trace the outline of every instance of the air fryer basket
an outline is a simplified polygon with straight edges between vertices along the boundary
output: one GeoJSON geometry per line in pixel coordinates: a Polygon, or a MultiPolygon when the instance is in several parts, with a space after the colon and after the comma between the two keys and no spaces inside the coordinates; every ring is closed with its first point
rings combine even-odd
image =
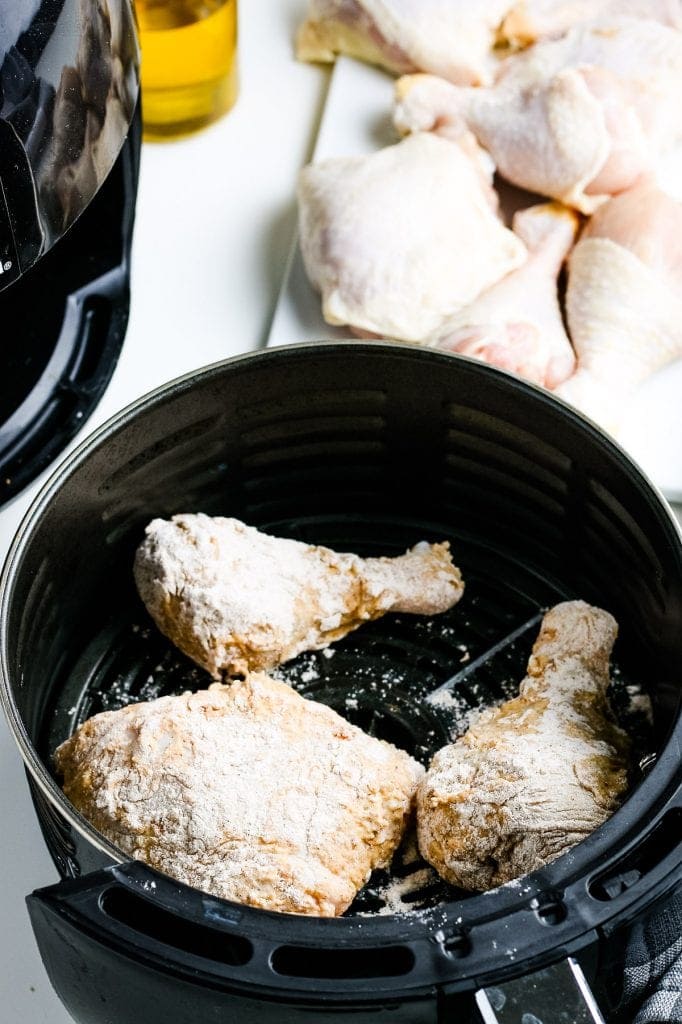
{"type": "MultiPolygon", "coordinates": [[[[610,1008],[619,1001],[618,961],[631,922],[670,897],[680,884],[680,667],[682,663],[682,551],[676,525],[661,499],[622,452],[592,425],[542,391],[468,359],[383,343],[339,342],[291,347],[233,359],[165,387],[117,416],[71,457],[47,485],[18,535],[5,567],[2,618],[5,703],[27,765],[43,832],[65,882],[29,900],[41,950],[56,987],[78,1021],[105,1021],[113,1003],[117,1022],[219,1020],[229,1004],[237,1021],[373,1020],[384,1011],[396,1022],[442,1021],[456,1008],[468,1020],[480,989],[507,984],[507,1013],[514,1004],[513,985],[530,976],[537,994],[545,967],[576,956],[610,1008]],[[51,774],[50,753],[86,717],[131,701],[202,686],[210,681],[154,630],[135,593],[131,571],[133,552],[149,519],[182,511],[232,515],[271,532],[362,554],[395,554],[421,539],[449,539],[468,586],[459,606],[432,620],[395,615],[363,627],[325,653],[305,654],[280,670],[296,687],[425,761],[463,724],[462,711],[511,695],[522,674],[543,607],[578,596],[608,608],[620,622],[615,701],[635,740],[641,765],[624,808],[574,851],[516,885],[476,897],[451,889],[399,854],[392,870],[404,893],[400,915],[386,914],[388,875],[375,875],[344,919],[329,921],[270,914],[207,897],[139,865],[120,865],[121,855],[71,809],[51,774]],[[643,685],[652,698],[653,728],[627,709],[628,692],[643,685]],[[69,974],[62,951],[67,940],[75,962],[69,974]]],[[[548,987],[562,993],[564,1013],[567,987],[553,974],[548,987]]],[[[598,1020],[576,1004],[571,1021],[598,1020]]]]}

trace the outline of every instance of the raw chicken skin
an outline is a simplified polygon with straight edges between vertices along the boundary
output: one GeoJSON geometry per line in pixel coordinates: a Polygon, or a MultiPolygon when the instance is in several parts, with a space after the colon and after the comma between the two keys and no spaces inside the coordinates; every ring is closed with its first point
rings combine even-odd
{"type": "Polygon", "coordinates": [[[558,40],[541,43],[505,61],[493,89],[459,88],[431,75],[408,76],[397,83],[395,122],[400,131],[435,131],[455,139],[467,127],[491,154],[500,174],[518,186],[555,198],[588,214],[614,194],[632,187],[641,175],[653,169],[664,154],[673,150],[682,137],[682,104],[678,103],[682,81],[682,33],[652,21],[622,17],[599,20],[572,30],[558,40]]]}
{"type": "Polygon", "coordinates": [[[527,46],[542,39],[560,36],[578,24],[606,15],[613,16],[624,15],[657,21],[672,28],[682,29],[682,0],[522,0],[509,11],[502,24],[499,34],[500,40],[518,46],[527,46]]]}
{"type": "Polygon", "coordinates": [[[342,53],[379,65],[397,74],[419,70],[428,71],[460,84],[478,85],[491,80],[496,64],[491,52],[498,27],[513,0],[413,0],[310,0],[308,16],[297,34],[297,56],[303,60],[329,62],[342,53]]]}
{"type": "Polygon", "coordinates": [[[324,319],[329,323],[345,325],[383,337],[425,344],[438,335],[449,318],[487,288],[524,262],[527,253],[521,240],[503,226],[491,207],[495,197],[478,158],[457,144],[428,133],[419,133],[369,156],[329,159],[309,166],[301,172],[298,194],[301,250],[309,278],[322,295],[324,319]]]}
{"type": "Polygon", "coordinates": [[[574,375],[557,388],[555,392],[608,429],[615,432],[633,391],[648,375],[682,355],[682,203],[665,194],[649,179],[630,191],[612,199],[593,216],[570,258],[566,305],[569,330],[579,363],[574,375]]]}
{"type": "Polygon", "coordinates": [[[271,536],[232,518],[187,514],[151,521],[135,556],[134,575],[140,596],[159,629],[185,653],[215,677],[274,667],[304,651],[321,649],[361,625],[392,611],[410,614],[438,614],[455,605],[465,589],[459,571],[452,562],[448,543],[419,543],[400,556],[367,558],[289,539],[271,536]]]}
{"type": "Polygon", "coordinates": [[[609,613],[578,600],[557,605],[545,615],[518,697],[482,712],[466,734],[437,753],[417,792],[418,837],[420,852],[448,882],[466,889],[485,890],[523,876],[560,856],[602,824],[617,808],[627,788],[629,743],[624,732],[613,723],[608,702],[609,657],[618,629],[609,613]]]}
{"type": "Polygon", "coordinates": [[[578,226],[578,218],[572,211],[554,202],[528,208],[515,214],[513,225],[514,231],[525,243],[530,255],[524,264],[494,285],[456,315],[449,324],[446,336],[441,339],[438,347],[476,357],[496,366],[516,373],[538,384],[552,388],[570,376],[575,366],[575,356],[563,324],[557,293],[557,278],[564,260],[574,241],[578,226]]]}

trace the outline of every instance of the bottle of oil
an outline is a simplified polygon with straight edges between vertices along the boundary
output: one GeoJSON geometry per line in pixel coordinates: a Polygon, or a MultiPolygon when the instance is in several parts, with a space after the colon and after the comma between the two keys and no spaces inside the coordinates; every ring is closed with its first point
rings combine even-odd
{"type": "Polygon", "coordinates": [[[228,111],[236,100],[238,88],[236,47],[237,37],[237,0],[134,0],[140,34],[143,128],[144,138],[148,140],[168,139],[191,133],[211,123],[228,111]]]}

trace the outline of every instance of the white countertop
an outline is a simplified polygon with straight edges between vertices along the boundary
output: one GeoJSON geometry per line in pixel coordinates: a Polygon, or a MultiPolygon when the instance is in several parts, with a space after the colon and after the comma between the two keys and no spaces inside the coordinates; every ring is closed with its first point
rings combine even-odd
{"type": "MultiPolygon", "coordinates": [[[[78,440],[122,406],[159,384],[189,370],[264,345],[295,228],[294,188],[298,170],[309,159],[329,77],[319,68],[298,64],[293,58],[292,35],[307,6],[305,0],[245,0],[239,10],[240,98],[226,118],[202,133],[180,142],[143,146],[133,253],[131,316],[122,355],[109,388],[78,440]]],[[[59,880],[42,840],[30,799],[18,751],[0,713],[0,820],[4,824],[0,848],[0,1020],[5,1024],[69,1024],[71,1019],[51,989],[37,952],[24,903],[26,893],[59,880]]],[[[40,480],[0,513],[0,562],[4,557],[15,530],[39,485],[40,480]]]]}

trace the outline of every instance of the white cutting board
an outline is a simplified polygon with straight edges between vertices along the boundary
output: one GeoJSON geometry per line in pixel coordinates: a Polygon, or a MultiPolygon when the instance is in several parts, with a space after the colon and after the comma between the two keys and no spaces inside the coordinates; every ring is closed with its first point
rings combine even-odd
{"type": "MultiPolygon", "coordinates": [[[[313,159],[366,154],[397,141],[391,122],[392,102],[394,79],[382,71],[343,56],[338,59],[333,73],[317,138],[313,159]]],[[[633,398],[622,427],[618,440],[671,501],[682,501],[682,359],[647,380],[633,398]]],[[[349,337],[349,329],[332,327],[323,321],[319,297],[307,279],[297,241],[293,246],[268,338],[269,346],[305,341],[349,337]]],[[[671,192],[682,188],[682,175],[677,167],[670,166],[663,182],[671,192]]]]}

